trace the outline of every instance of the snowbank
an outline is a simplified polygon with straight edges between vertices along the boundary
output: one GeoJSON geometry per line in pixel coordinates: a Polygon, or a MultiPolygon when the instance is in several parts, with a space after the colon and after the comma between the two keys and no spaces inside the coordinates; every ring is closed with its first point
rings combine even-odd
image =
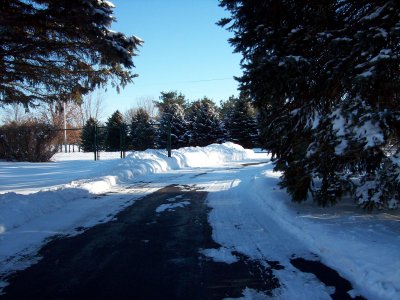
{"type": "Polygon", "coordinates": [[[213,144],[206,147],[187,147],[172,151],[172,157],[168,158],[166,150],[147,150],[143,152],[132,152],[123,160],[119,160],[114,168],[106,170],[108,174],[99,178],[87,181],[81,180],[72,182],[66,187],[82,188],[87,190],[92,193],[103,193],[115,185],[119,183],[128,181],[139,176],[161,173],[190,167],[211,167],[220,166],[227,162],[251,159],[258,156],[252,151],[232,143],[228,142],[223,144],[213,144]]]}
{"type": "Polygon", "coordinates": [[[65,205],[78,199],[90,197],[88,191],[70,188],[70,189],[55,191],[46,191],[30,195],[23,195],[11,192],[0,196],[0,225],[3,229],[3,233],[7,230],[11,230],[16,228],[22,224],[30,221],[42,215],[48,214],[63,207],[65,205]]]}
{"type": "Polygon", "coordinates": [[[205,167],[216,166],[220,165],[225,162],[242,160],[254,158],[257,156],[252,150],[245,149],[238,145],[231,143],[225,143],[223,144],[213,144],[203,148],[199,147],[188,147],[176,152],[174,150],[172,153],[172,157],[174,157],[179,165],[187,167],[205,167]]]}

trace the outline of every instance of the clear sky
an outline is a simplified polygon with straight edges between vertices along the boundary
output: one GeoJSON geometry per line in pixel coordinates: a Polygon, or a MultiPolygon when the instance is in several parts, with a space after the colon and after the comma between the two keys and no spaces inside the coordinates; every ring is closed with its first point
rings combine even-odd
{"type": "Polygon", "coordinates": [[[122,112],[136,105],[138,98],[153,98],[158,100],[161,91],[167,91],[176,90],[183,93],[188,100],[192,101],[207,96],[217,103],[221,100],[225,100],[231,95],[237,95],[237,83],[232,77],[241,75],[239,64],[241,58],[239,54],[233,54],[233,49],[227,41],[232,34],[215,24],[221,18],[229,14],[218,6],[219,0],[110,0],[115,5],[114,16],[118,19],[111,29],[122,32],[129,36],[136,35],[145,41],[138,56],[134,58],[136,67],[133,71],[139,75],[133,83],[117,94],[115,90],[110,89],[104,94],[105,102],[105,118],[118,108],[122,112]]]}

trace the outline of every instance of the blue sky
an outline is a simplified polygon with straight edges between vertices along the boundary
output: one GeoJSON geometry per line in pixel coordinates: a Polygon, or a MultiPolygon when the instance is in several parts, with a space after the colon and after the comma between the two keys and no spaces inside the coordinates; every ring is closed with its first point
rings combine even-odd
{"type": "Polygon", "coordinates": [[[218,6],[218,0],[144,0],[112,0],[116,7],[114,11],[117,22],[113,24],[112,29],[130,35],[136,35],[145,41],[138,56],[133,59],[136,66],[134,70],[139,76],[132,85],[128,86],[118,94],[110,88],[104,95],[105,101],[105,118],[117,109],[123,112],[136,105],[138,99],[145,98],[153,98],[157,100],[161,91],[177,90],[185,95],[191,101],[207,96],[217,102],[227,99],[230,95],[237,94],[237,82],[232,78],[241,74],[239,63],[241,58],[239,54],[233,54],[233,49],[227,41],[231,34],[215,24],[221,17],[227,16],[227,12],[218,6]]]}

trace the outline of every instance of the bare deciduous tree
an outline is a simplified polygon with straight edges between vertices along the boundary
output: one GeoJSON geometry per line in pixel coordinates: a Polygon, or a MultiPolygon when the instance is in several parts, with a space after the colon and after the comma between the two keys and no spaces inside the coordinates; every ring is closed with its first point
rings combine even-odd
{"type": "Polygon", "coordinates": [[[21,104],[17,103],[11,103],[11,104],[4,106],[2,111],[1,114],[1,122],[5,124],[7,124],[13,122],[20,123],[24,120],[29,118],[30,114],[21,104]]]}
{"type": "Polygon", "coordinates": [[[124,119],[126,122],[130,122],[133,118],[138,109],[142,109],[148,113],[152,120],[153,119],[158,115],[158,109],[154,103],[155,103],[155,99],[152,97],[148,96],[146,97],[140,97],[136,99],[136,105],[129,109],[124,113],[124,119]]]}
{"type": "Polygon", "coordinates": [[[81,123],[80,123],[82,126],[91,118],[98,120],[103,117],[104,111],[104,99],[103,94],[99,91],[95,92],[93,92],[88,94],[84,97],[83,102],[80,106],[80,111],[81,123]]]}

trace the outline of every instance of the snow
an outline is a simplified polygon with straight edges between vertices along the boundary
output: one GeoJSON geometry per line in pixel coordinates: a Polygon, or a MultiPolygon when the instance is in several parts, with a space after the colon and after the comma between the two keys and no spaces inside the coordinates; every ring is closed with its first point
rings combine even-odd
{"type": "Polygon", "coordinates": [[[296,62],[303,61],[307,62],[308,60],[301,56],[299,56],[289,55],[285,57],[289,60],[295,60],[296,62]]]}
{"type": "Polygon", "coordinates": [[[209,198],[210,205],[213,209],[210,215],[210,221],[214,229],[213,239],[227,249],[233,249],[256,259],[278,260],[285,269],[273,271],[281,282],[290,282],[277,296],[281,299],[316,299],[315,295],[326,295],[320,298],[330,299],[327,290],[305,274],[298,272],[289,262],[292,255],[313,259],[313,254],[318,255],[325,264],[337,270],[343,276],[352,282],[355,294],[361,294],[369,299],[395,299],[400,297],[400,263],[398,251],[400,244],[400,216],[398,212],[379,212],[368,214],[354,207],[353,203],[346,201],[332,208],[316,208],[314,203],[296,204],[290,202],[286,193],[277,187],[277,175],[271,176],[273,166],[271,164],[244,171],[241,175],[226,181],[215,182],[209,198]],[[305,288],[297,285],[300,276],[305,281],[313,281],[305,288]],[[247,171],[253,176],[245,176],[247,171]],[[234,178],[239,176],[241,180],[234,178]]]}
{"type": "Polygon", "coordinates": [[[346,132],[345,131],[346,119],[343,117],[340,109],[336,109],[331,115],[334,119],[333,120],[332,128],[336,133],[337,136],[340,137],[344,136],[346,132]]]}
{"type": "Polygon", "coordinates": [[[61,153],[54,155],[52,163],[44,163],[8,162],[0,160],[1,180],[0,193],[15,192],[27,194],[41,190],[50,187],[56,188],[74,180],[93,177],[102,174],[106,174],[116,163],[115,159],[119,159],[119,153],[100,153],[101,161],[94,161],[94,157],[93,153],[88,153],[77,152],[73,153],[61,153]]]}
{"type": "Polygon", "coordinates": [[[380,198],[382,196],[382,192],[379,190],[377,190],[377,186],[378,184],[376,180],[370,180],[365,182],[361,185],[357,187],[356,191],[356,195],[359,200],[358,201],[359,204],[362,205],[368,201],[372,201],[379,205],[380,201],[381,203],[380,198]],[[370,191],[374,191],[375,189],[376,193],[370,199],[369,195],[370,191]]]}
{"type": "Polygon", "coordinates": [[[189,201],[184,201],[182,202],[166,204],[163,204],[156,208],[156,213],[161,213],[167,211],[175,210],[175,208],[180,208],[184,207],[191,204],[190,203],[189,201]]]}
{"type": "Polygon", "coordinates": [[[370,77],[374,74],[369,70],[367,71],[366,71],[362,73],[359,75],[357,76],[362,77],[370,77]]]}
{"type": "Polygon", "coordinates": [[[221,247],[217,249],[203,249],[199,251],[203,255],[212,259],[216,262],[223,262],[229,264],[230,264],[234,263],[238,261],[238,258],[234,255],[232,254],[231,250],[228,249],[223,247],[221,247]]]}
{"type": "Polygon", "coordinates": [[[342,139],[338,145],[336,145],[335,150],[335,154],[339,156],[343,154],[348,146],[348,144],[347,140],[343,139],[342,139]]]}
{"type": "Polygon", "coordinates": [[[109,15],[109,13],[101,9],[93,9],[92,11],[93,15],[97,15],[96,14],[102,15],[108,17],[109,15]]]}
{"type": "Polygon", "coordinates": [[[373,38],[380,37],[387,38],[389,35],[385,29],[381,28],[377,28],[375,29],[379,32],[373,36],[375,37],[373,38]]]}
{"type": "Polygon", "coordinates": [[[291,34],[294,34],[303,29],[302,26],[299,26],[295,28],[290,31],[291,34]]]}
{"type": "Polygon", "coordinates": [[[379,54],[370,60],[370,62],[376,62],[380,60],[386,59],[390,59],[391,58],[390,54],[392,54],[391,50],[389,49],[382,49],[379,54]]]}
{"type": "Polygon", "coordinates": [[[311,129],[315,129],[319,126],[321,117],[319,113],[316,113],[314,116],[312,123],[312,125],[311,129]]]}
{"type": "Polygon", "coordinates": [[[387,7],[388,3],[387,2],[384,6],[380,7],[379,7],[374,11],[370,14],[362,18],[361,20],[367,20],[369,21],[374,19],[380,16],[384,9],[387,7]]]}
{"type": "Polygon", "coordinates": [[[379,145],[383,144],[384,142],[384,138],[383,133],[378,123],[377,122],[373,123],[371,122],[373,121],[369,120],[365,122],[360,127],[356,128],[356,137],[361,140],[364,140],[366,144],[365,143],[364,149],[365,149],[379,145]]]}
{"type": "Polygon", "coordinates": [[[131,37],[135,40],[135,42],[140,44],[144,43],[144,40],[139,37],[134,35],[134,36],[131,37]]]}
{"type": "Polygon", "coordinates": [[[97,0],[98,4],[102,5],[106,5],[104,6],[111,8],[115,8],[115,6],[112,2],[104,0],[97,0]]]}
{"type": "Polygon", "coordinates": [[[335,42],[351,42],[352,40],[351,38],[345,37],[339,37],[341,38],[336,38],[331,41],[335,42]]]}
{"type": "MultiPolygon", "coordinates": [[[[366,149],[384,144],[385,140],[382,130],[378,122],[374,122],[368,119],[368,120],[361,122],[361,126],[354,127],[354,136],[360,141],[365,143],[364,149],[366,149]]],[[[332,128],[335,134],[339,141],[335,148],[336,155],[342,155],[346,149],[348,145],[348,141],[345,139],[346,135],[346,128],[352,124],[341,114],[341,109],[337,109],[331,114],[332,122],[332,128]]],[[[367,118],[371,116],[365,115],[364,118],[367,118]]]]}
{"type": "Polygon", "coordinates": [[[365,71],[362,73],[356,76],[359,77],[363,77],[365,78],[373,76],[373,71],[374,70],[370,69],[366,71],[365,71]]]}
{"type": "Polygon", "coordinates": [[[345,139],[346,133],[346,126],[348,122],[346,120],[343,116],[340,109],[336,109],[331,115],[333,119],[332,124],[332,128],[339,141],[339,142],[335,147],[335,154],[339,156],[343,154],[347,148],[348,144],[347,140],[345,139]]]}
{"type": "MultiPolygon", "coordinates": [[[[260,292],[259,292],[256,290],[248,288],[246,288],[243,292],[243,297],[237,298],[234,299],[247,300],[261,300],[266,299],[265,295],[260,292]]],[[[226,300],[233,299],[231,298],[226,298],[226,300]]]]}
{"type": "MultiPolygon", "coordinates": [[[[256,153],[231,143],[220,144],[216,144],[201,148],[195,146],[172,151],[172,158],[168,158],[165,151],[155,150],[128,153],[127,159],[116,159],[119,154],[101,154],[101,161],[93,161],[92,153],[56,154],[53,162],[36,164],[8,162],[0,162],[0,278],[17,270],[23,269],[39,260],[36,253],[47,240],[56,235],[77,235],[87,228],[113,219],[115,214],[144,196],[170,184],[190,185],[191,189],[197,189],[209,192],[207,202],[211,209],[209,216],[213,239],[221,246],[217,249],[199,249],[199,254],[218,262],[233,263],[237,261],[236,252],[268,265],[268,261],[278,261],[284,268],[272,271],[283,285],[273,293],[277,299],[329,299],[333,288],[323,285],[313,274],[301,272],[289,263],[291,258],[298,257],[314,260],[318,258],[325,264],[336,270],[353,284],[352,297],[361,294],[369,299],[400,299],[400,262],[398,250],[400,246],[400,215],[398,211],[378,211],[368,214],[357,208],[348,199],[331,208],[320,208],[309,202],[300,205],[291,202],[286,192],[277,186],[280,174],[273,171],[273,165],[267,153],[256,153]],[[254,162],[259,163],[243,167],[242,162],[254,162]]],[[[155,213],[163,213],[191,204],[181,194],[158,206],[155,213]]],[[[243,299],[266,299],[266,294],[246,288],[243,292],[243,299]]],[[[337,118],[336,129],[341,130],[340,122],[337,118]]],[[[0,289],[8,283],[0,281],[0,289]]]]}

